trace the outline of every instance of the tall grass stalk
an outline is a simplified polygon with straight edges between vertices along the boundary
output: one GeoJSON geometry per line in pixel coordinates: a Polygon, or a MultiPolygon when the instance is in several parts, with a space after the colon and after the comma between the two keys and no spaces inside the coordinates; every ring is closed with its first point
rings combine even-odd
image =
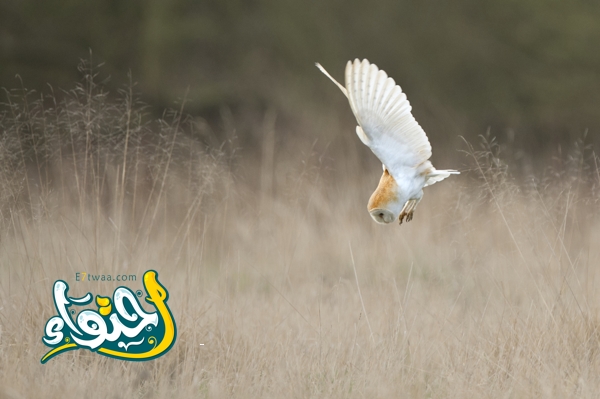
{"type": "Polygon", "coordinates": [[[517,173],[524,160],[486,135],[479,143],[467,143],[451,164],[439,167],[460,167],[463,173],[428,189],[413,221],[400,227],[375,225],[366,211],[366,201],[378,182],[379,166],[353,134],[326,117],[314,122],[303,137],[291,137],[272,111],[250,128],[259,150],[240,148],[234,136],[239,121],[224,108],[223,126],[229,139],[223,146],[206,146],[202,138],[212,134],[202,121],[185,116],[185,102],[154,121],[135,98],[133,83],[114,97],[103,90],[95,71],[84,67],[85,82],[69,91],[41,95],[30,91],[6,92],[0,115],[0,397],[175,397],[304,398],[308,397],[555,398],[595,398],[600,390],[600,278],[599,159],[583,140],[550,162],[545,170],[517,173]],[[138,275],[131,288],[140,290],[142,272],[155,268],[170,293],[169,303],[178,327],[178,342],[168,354],[151,362],[131,363],[106,358],[85,349],[62,354],[43,366],[39,360],[46,350],[41,340],[45,322],[55,313],[51,298],[52,283],[59,278],[69,282],[72,295],[111,294],[120,282],[75,282],[75,272],[138,275]],[[316,139],[325,128],[338,132],[339,140],[325,144],[316,139]]]}

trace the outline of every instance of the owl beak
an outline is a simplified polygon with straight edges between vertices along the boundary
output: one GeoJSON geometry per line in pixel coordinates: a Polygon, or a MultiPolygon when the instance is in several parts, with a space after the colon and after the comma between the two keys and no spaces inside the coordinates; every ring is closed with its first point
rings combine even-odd
{"type": "Polygon", "coordinates": [[[384,224],[388,224],[394,222],[396,219],[395,215],[391,212],[385,209],[376,208],[369,211],[369,212],[371,216],[377,223],[384,224]]]}

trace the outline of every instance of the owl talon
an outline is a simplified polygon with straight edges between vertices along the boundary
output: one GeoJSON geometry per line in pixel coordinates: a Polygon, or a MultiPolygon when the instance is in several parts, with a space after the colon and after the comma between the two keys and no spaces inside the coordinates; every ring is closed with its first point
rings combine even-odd
{"type": "MultiPolygon", "coordinates": [[[[408,215],[404,212],[400,214],[399,219],[399,225],[402,225],[403,222],[405,217],[408,215]]],[[[407,220],[408,222],[408,219],[407,220]]]]}
{"type": "Polygon", "coordinates": [[[400,226],[406,219],[406,222],[410,222],[413,218],[414,213],[412,211],[408,212],[402,212],[399,216],[399,222],[400,226]]]}

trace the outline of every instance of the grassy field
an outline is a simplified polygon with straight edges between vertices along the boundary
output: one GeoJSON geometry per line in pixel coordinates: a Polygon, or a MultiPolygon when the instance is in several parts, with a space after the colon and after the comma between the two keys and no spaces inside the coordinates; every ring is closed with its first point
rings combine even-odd
{"type": "MultiPolygon", "coordinates": [[[[237,148],[233,138],[219,147],[200,144],[210,132],[200,121],[180,117],[180,112],[166,113],[163,120],[148,122],[128,91],[110,101],[89,81],[58,103],[33,101],[35,97],[9,96],[0,125],[0,398],[130,398],[134,397],[211,398],[596,398],[600,388],[599,328],[600,324],[600,171],[596,155],[579,143],[532,178],[514,178],[509,171],[518,158],[488,139],[456,149],[433,147],[436,167],[461,169],[462,174],[428,188],[412,222],[398,226],[377,226],[366,212],[367,199],[379,180],[380,168],[352,131],[324,119],[303,137],[284,140],[286,128],[277,129],[274,114],[255,127],[259,150],[237,148]],[[70,283],[72,295],[111,294],[118,282],[75,282],[75,273],[136,274],[139,280],[128,286],[141,290],[141,274],[154,268],[170,293],[169,303],[177,324],[179,338],[171,351],[157,360],[137,364],[106,358],[86,350],[67,352],[42,365],[39,360],[47,351],[41,340],[46,322],[54,313],[51,288],[57,278],[70,283]],[[314,145],[314,139],[327,129],[338,139],[325,151],[314,145]],[[436,161],[444,153],[455,163],[436,161]]],[[[224,129],[235,131],[235,121],[224,119],[224,129]]]]}

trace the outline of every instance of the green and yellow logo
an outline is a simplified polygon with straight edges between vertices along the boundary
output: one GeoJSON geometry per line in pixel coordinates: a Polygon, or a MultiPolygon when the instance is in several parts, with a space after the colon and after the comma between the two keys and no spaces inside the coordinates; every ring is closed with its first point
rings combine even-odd
{"type": "Polygon", "coordinates": [[[42,364],[59,354],[72,350],[85,348],[105,356],[132,361],[144,361],[153,359],[163,355],[172,348],[176,340],[176,324],[167,303],[169,295],[166,288],[157,280],[158,272],[149,269],[142,277],[146,294],[145,301],[157,310],[148,314],[142,307],[137,298],[144,295],[140,289],[135,293],[128,288],[122,286],[115,289],[112,298],[97,295],[95,301],[99,311],[87,309],[76,314],[75,309],[70,309],[73,305],[80,306],[90,305],[94,296],[89,293],[79,299],[67,296],[69,285],[60,279],[54,283],[53,291],[54,303],[58,314],[47,321],[42,341],[52,349],[41,358],[42,364]]]}

